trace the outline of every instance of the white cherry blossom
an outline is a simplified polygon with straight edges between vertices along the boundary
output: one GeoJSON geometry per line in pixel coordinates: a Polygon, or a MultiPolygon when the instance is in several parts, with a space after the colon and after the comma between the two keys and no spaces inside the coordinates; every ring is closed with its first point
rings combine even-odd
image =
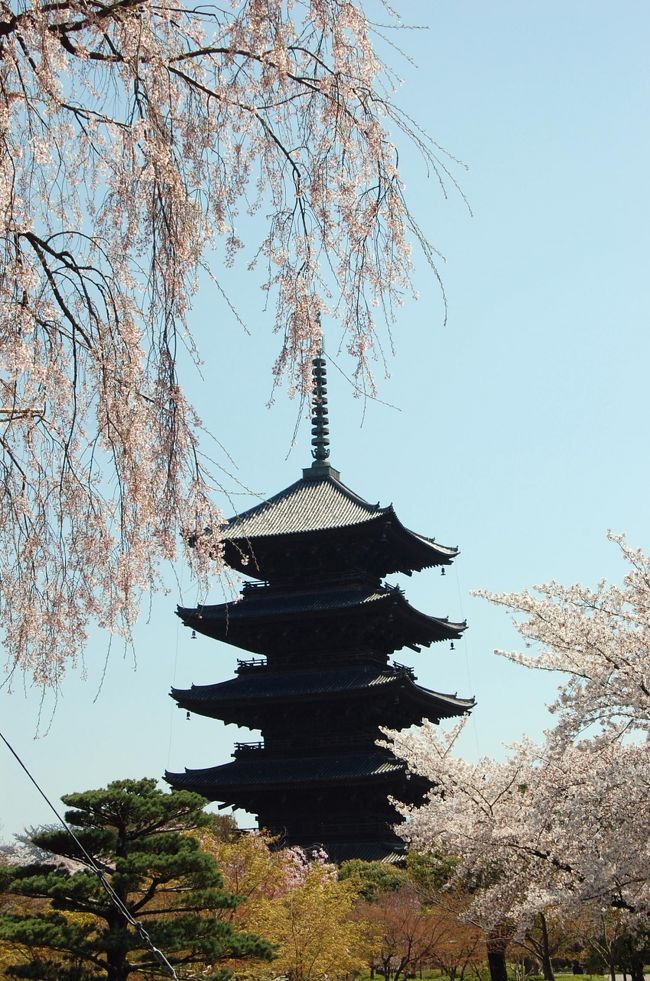
{"type": "Polygon", "coordinates": [[[525,740],[513,746],[505,762],[484,759],[472,764],[454,755],[457,730],[445,737],[430,722],[410,731],[388,733],[390,745],[414,772],[427,776],[434,786],[427,801],[420,807],[401,807],[406,820],[400,831],[416,849],[444,851],[460,857],[454,881],[475,891],[469,914],[487,931],[508,925],[513,934],[523,933],[537,913],[552,909],[556,915],[573,914],[586,904],[620,908],[634,927],[648,928],[650,917],[650,776],[648,679],[650,670],[650,563],[647,556],[615,537],[629,565],[622,587],[600,583],[595,590],[579,585],[567,588],[554,583],[523,593],[489,597],[525,618],[515,620],[524,639],[539,650],[507,656],[531,669],[559,670],[563,675],[555,705],[557,724],[540,744],[525,740]]]}
{"type": "Polygon", "coordinates": [[[251,244],[274,302],[279,351],[274,371],[300,389],[321,339],[320,314],[337,323],[358,375],[367,378],[378,307],[390,318],[410,280],[409,238],[418,242],[434,267],[436,259],[405,204],[393,141],[396,132],[413,141],[444,180],[448,171],[438,152],[389,101],[390,82],[373,51],[370,25],[356,0],[247,0],[229,5],[163,5],[152,0],[4,0],[0,5],[0,431],[3,495],[0,517],[0,606],[9,667],[29,671],[39,684],[57,684],[65,665],[83,650],[89,621],[129,635],[142,590],[157,583],[159,561],[175,556],[180,529],[191,566],[200,575],[220,562],[217,530],[220,520],[199,446],[201,425],[178,384],[175,349],[182,343],[196,355],[186,324],[189,307],[208,248],[231,264],[241,248],[237,220],[244,212],[267,214],[258,242],[251,244]]]}

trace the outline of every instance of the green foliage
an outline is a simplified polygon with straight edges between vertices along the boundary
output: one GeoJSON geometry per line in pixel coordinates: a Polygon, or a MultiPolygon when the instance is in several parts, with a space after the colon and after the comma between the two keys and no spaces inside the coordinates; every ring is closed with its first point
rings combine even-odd
{"type": "MultiPolygon", "coordinates": [[[[252,956],[271,959],[272,946],[253,934],[237,931],[228,916],[240,900],[226,889],[214,858],[201,850],[198,840],[187,832],[211,824],[211,817],[203,813],[204,798],[187,792],[162,793],[153,780],[122,780],[113,782],[105,789],[67,795],[62,801],[71,808],[65,816],[85,850],[92,855],[113,889],[135,919],[142,923],[155,946],[163,950],[170,963],[200,968],[228,959],[252,956]]],[[[0,941],[31,952],[7,970],[8,976],[63,981],[123,981],[131,971],[145,970],[150,978],[163,975],[153,956],[111,902],[97,875],[89,870],[81,849],[63,829],[33,834],[34,844],[58,857],[73,861],[72,870],[43,862],[3,872],[3,888],[16,902],[31,902],[31,908],[17,912],[9,906],[0,917],[0,941]]],[[[230,973],[218,967],[200,976],[221,981],[230,973]]]]}
{"type": "Polygon", "coordinates": [[[230,842],[235,840],[239,837],[240,833],[239,829],[235,820],[231,815],[224,814],[206,813],[206,827],[208,832],[214,841],[230,842]]]}
{"type": "Polygon", "coordinates": [[[7,975],[13,978],[30,979],[34,981],[59,981],[63,977],[68,981],[97,981],[105,976],[92,970],[87,970],[81,965],[76,965],[68,969],[66,974],[62,976],[60,962],[37,959],[28,964],[20,965],[9,968],[7,975]]]}
{"type": "Polygon", "coordinates": [[[407,857],[407,872],[409,878],[416,888],[423,901],[427,902],[441,889],[448,884],[458,863],[456,857],[436,852],[419,853],[411,850],[407,857]]]}
{"type": "Polygon", "coordinates": [[[13,871],[12,867],[4,865],[0,865],[0,893],[5,891],[7,884],[12,880],[13,876],[13,871]]]}
{"type": "Polygon", "coordinates": [[[387,891],[398,891],[407,881],[408,877],[406,871],[400,868],[376,861],[372,862],[367,862],[360,859],[352,859],[342,863],[339,870],[339,880],[353,879],[357,886],[358,894],[364,899],[370,902],[375,902],[380,894],[387,891]]]}

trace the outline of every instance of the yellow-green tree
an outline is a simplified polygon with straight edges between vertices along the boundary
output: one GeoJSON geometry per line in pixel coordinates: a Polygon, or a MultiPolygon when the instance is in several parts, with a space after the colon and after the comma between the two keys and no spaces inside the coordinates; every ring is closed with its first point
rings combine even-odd
{"type": "MultiPolygon", "coordinates": [[[[321,981],[364,970],[371,957],[375,934],[368,922],[354,914],[354,909],[359,893],[359,884],[353,880],[339,881],[335,867],[319,858],[309,859],[299,848],[272,850],[263,836],[243,836],[234,842],[213,842],[212,846],[228,888],[245,900],[231,914],[239,927],[246,930],[253,928],[276,946],[276,957],[272,963],[249,962],[237,971],[238,976],[259,979],[283,976],[290,981],[321,981]]],[[[203,839],[203,848],[210,848],[210,843],[203,839]]]]}

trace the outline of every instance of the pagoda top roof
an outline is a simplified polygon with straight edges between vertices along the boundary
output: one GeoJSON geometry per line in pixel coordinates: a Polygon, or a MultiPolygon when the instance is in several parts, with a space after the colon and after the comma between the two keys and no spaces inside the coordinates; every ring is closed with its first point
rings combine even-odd
{"type": "Polygon", "coordinates": [[[230,519],[222,531],[226,540],[293,534],[345,527],[371,521],[393,509],[368,503],[341,482],[332,467],[319,467],[312,477],[310,468],[303,472],[307,475],[260,504],[230,519]]]}
{"type": "Polygon", "coordinates": [[[338,472],[327,464],[303,470],[303,477],[267,500],[240,514],[230,518],[220,531],[225,542],[240,543],[283,536],[298,536],[359,526],[390,525],[400,541],[416,550],[415,568],[451,563],[458,553],[458,548],[441,545],[431,538],[417,534],[404,526],[397,516],[392,505],[370,504],[340,481],[338,472]]]}

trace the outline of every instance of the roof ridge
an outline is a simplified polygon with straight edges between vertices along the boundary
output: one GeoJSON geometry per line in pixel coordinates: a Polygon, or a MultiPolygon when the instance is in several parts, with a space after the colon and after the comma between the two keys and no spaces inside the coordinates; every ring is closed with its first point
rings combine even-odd
{"type": "Polygon", "coordinates": [[[234,515],[224,522],[224,526],[230,525],[234,522],[247,517],[252,513],[272,504],[278,499],[283,497],[299,485],[304,482],[304,478],[299,478],[290,485],[270,497],[263,500],[244,511],[234,515]]]}
{"type": "Polygon", "coordinates": [[[323,474],[316,477],[309,473],[267,499],[229,518],[221,527],[223,538],[254,537],[258,534],[267,535],[340,527],[364,523],[381,517],[388,512],[378,504],[371,504],[332,474],[323,474]]]}
{"type": "Polygon", "coordinates": [[[326,479],[333,483],[344,493],[357,503],[364,505],[376,512],[385,512],[392,508],[392,505],[383,507],[378,503],[373,505],[350,488],[338,478],[333,476],[328,476],[326,479]]]}

